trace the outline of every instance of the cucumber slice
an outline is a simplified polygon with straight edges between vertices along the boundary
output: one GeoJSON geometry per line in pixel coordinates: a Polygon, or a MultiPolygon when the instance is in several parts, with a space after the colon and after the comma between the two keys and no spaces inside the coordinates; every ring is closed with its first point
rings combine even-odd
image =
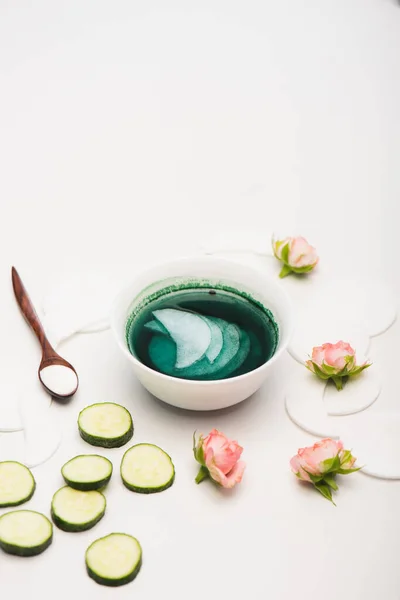
{"type": "Polygon", "coordinates": [[[88,406],[80,412],[78,419],[79,432],[82,438],[91,445],[109,448],[113,448],[120,447],[127,443],[133,436],[133,425],[132,418],[128,410],[118,404],[112,403],[99,403],[88,406]]]}
{"type": "Polygon", "coordinates": [[[61,472],[66,483],[72,488],[82,491],[90,491],[100,489],[107,485],[111,478],[113,469],[112,463],[105,457],[97,455],[79,455],[69,461],[62,467],[61,472]]]}
{"type": "Polygon", "coordinates": [[[53,521],[58,528],[64,531],[71,532],[80,532],[90,529],[99,522],[105,513],[106,507],[106,500],[103,494],[97,491],[79,491],[66,486],[57,491],[53,497],[51,507],[51,514],[53,521]]]}
{"type": "Polygon", "coordinates": [[[121,475],[123,483],[129,490],[146,494],[160,492],[168,488],[173,484],[175,475],[175,470],[170,456],[157,446],[149,444],[137,444],[126,451],[122,459],[121,466],[121,475]]]}
{"type": "Polygon", "coordinates": [[[19,510],[6,513],[0,519],[0,546],[6,553],[26,557],[38,555],[48,548],[52,542],[53,534],[53,527],[51,522],[43,515],[37,512],[25,510],[19,510]]]}
{"type": "Polygon", "coordinates": [[[85,560],[88,574],[93,580],[102,585],[114,587],[124,585],[130,582],[135,578],[139,571],[142,563],[142,549],[137,539],[129,535],[120,533],[114,533],[94,541],[87,550],[85,560]]]}
{"type": "Polygon", "coordinates": [[[33,496],[36,486],[35,480],[30,470],[25,466],[18,462],[10,461],[0,462],[0,508],[16,506],[28,501],[33,496]]]}

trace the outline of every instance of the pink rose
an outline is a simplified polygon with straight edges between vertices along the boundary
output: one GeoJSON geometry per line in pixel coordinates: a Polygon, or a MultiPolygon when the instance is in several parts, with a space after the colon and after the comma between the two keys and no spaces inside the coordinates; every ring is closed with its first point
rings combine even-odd
{"type": "MultiPolygon", "coordinates": [[[[340,451],[343,450],[343,443],[340,441],[337,442],[331,439],[327,438],[319,442],[315,443],[312,447],[308,447],[299,449],[297,454],[290,461],[291,468],[298,478],[304,481],[311,482],[310,474],[316,477],[321,477],[331,470],[330,462],[324,462],[338,457],[340,451]]],[[[337,464],[340,466],[340,459],[337,464]]]]}
{"type": "Polygon", "coordinates": [[[281,279],[292,272],[297,273],[306,273],[311,271],[317,265],[319,258],[314,247],[309,244],[305,238],[301,237],[289,237],[282,240],[273,240],[272,244],[275,257],[284,264],[280,273],[281,279]]]}
{"type": "Polygon", "coordinates": [[[341,441],[335,441],[329,438],[326,438],[314,444],[313,446],[299,449],[297,454],[291,459],[290,464],[291,470],[300,480],[311,483],[317,491],[334,504],[332,497],[332,490],[339,490],[336,481],[336,475],[348,475],[360,469],[354,467],[356,460],[352,455],[350,450],[345,450],[341,441]]]}
{"type": "Polygon", "coordinates": [[[207,477],[210,477],[224,488],[232,488],[236,483],[240,483],[246,466],[244,462],[239,460],[241,456],[243,449],[237,442],[229,439],[222,433],[214,428],[206,437],[200,436],[198,440],[194,445],[194,454],[197,461],[202,465],[195,482],[199,483],[207,477]]]}
{"type": "Polygon", "coordinates": [[[340,341],[335,344],[326,343],[321,346],[313,348],[312,355],[312,362],[318,365],[322,370],[327,366],[335,369],[336,375],[347,366],[349,370],[355,365],[355,350],[347,342],[340,341]]]}
{"type": "Polygon", "coordinates": [[[343,386],[343,379],[352,376],[357,375],[370,366],[366,361],[361,365],[356,366],[356,355],[355,351],[349,343],[340,341],[335,344],[327,343],[313,348],[311,359],[306,361],[306,367],[320,378],[324,380],[332,379],[339,391],[343,386]]]}

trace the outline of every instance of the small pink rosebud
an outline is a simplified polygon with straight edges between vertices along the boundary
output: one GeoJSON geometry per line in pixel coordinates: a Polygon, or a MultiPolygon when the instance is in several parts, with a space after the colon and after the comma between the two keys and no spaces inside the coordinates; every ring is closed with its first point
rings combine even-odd
{"type": "Polygon", "coordinates": [[[312,481],[310,476],[321,477],[330,469],[329,464],[324,462],[330,459],[333,459],[338,456],[339,452],[343,449],[343,445],[341,441],[337,442],[327,437],[321,441],[316,443],[311,447],[307,447],[299,449],[297,454],[291,459],[290,463],[292,470],[298,478],[308,482],[312,481]]]}
{"type": "Polygon", "coordinates": [[[343,388],[343,379],[352,376],[357,375],[370,366],[370,363],[365,362],[361,365],[356,365],[356,355],[355,351],[350,344],[339,340],[336,344],[326,343],[321,346],[313,348],[311,359],[306,361],[306,367],[320,378],[324,380],[332,379],[339,391],[343,388]]]}
{"type": "Polygon", "coordinates": [[[242,453],[243,449],[237,442],[229,439],[222,433],[214,428],[206,437],[200,436],[194,446],[194,452],[196,460],[202,465],[195,482],[200,483],[205,477],[210,477],[220,485],[226,488],[231,488],[241,481],[246,466],[244,462],[239,460],[242,453]]]}
{"type": "Polygon", "coordinates": [[[290,461],[290,466],[292,471],[300,480],[311,483],[324,497],[334,503],[332,497],[332,490],[339,490],[336,481],[336,475],[347,475],[360,469],[354,467],[356,460],[352,455],[350,450],[345,450],[341,441],[335,441],[329,438],[326,438],[314,444],[313,446],[299,449],[297,454],[290,461]]]}
{"type": "Polygon", "coordinates": [[[282,240],[272,240],[274,256],[284,264],[280,273],[281,279],[292,272],[297,273],[306,273],[311,271],[317,265],[319,258],[314,247],[310,245],[304,237],[289,237],[282,240]]]}

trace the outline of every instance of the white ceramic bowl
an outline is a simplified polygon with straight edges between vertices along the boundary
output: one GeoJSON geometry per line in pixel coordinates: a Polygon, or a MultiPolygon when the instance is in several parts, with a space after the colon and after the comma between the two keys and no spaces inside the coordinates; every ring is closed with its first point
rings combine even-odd
{"type": "Polygon", "coordinates": [[[287,347],[293,328],[291,304],[287,295],[278,282],[265,275],[262,271],[228,260],[211,256],[201,256],[170,261],[153,267],[140,274],[129,286],[120,293],[113,305],[111,317],[111,327],[121,350],[130,363],[138,379],[151,394],[171,405],[186,409],[202,411],[220,409],[239,403],[250,396],[259,389],[287,347]],[[175,378],[153,370],[142,363],[129,352],[125,336],[127,319],[135,307],[151,294],[171,285],[189,280],[206,280],[211,286],[228,285],[238,290],[249,294],[272,312],[279,329],[279,340],[276,352],[268,361],[256,369],[245,374],[223,380],[201,381],[175,378]]]}

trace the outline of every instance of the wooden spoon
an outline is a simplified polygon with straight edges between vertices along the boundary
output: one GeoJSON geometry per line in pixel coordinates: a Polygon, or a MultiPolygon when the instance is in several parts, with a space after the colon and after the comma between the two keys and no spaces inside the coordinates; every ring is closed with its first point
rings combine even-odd
{"type": "Polygon", "coordinates": [[[79,382],[78,376],[73,366],[59,355],[53,348],[47,338],[42,325],[18,273],[16,269],[12,266],[12,281],[15,297],[26,320],[32,328],[42,347],[42,357],[38,371],[38,375],[41,382],[46,391],[54,397],[65,400],[73,396],[76,392],[78,388],[79,382]]]}

